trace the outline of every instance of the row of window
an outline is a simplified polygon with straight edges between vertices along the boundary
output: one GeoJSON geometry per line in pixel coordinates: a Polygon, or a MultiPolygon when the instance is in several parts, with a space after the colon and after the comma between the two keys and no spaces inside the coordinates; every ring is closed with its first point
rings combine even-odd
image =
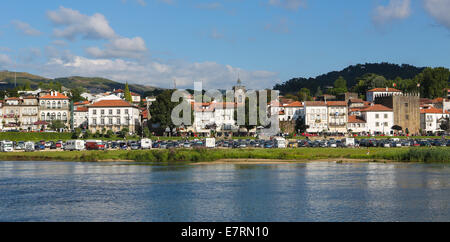
{"type": "MultiPolygon", "coordinates": [[[[113,118],[108,118],[106,121],[105,118],[101,118],[99,124],[102,125],[108,124],[109,125],[122,125],[121,119],[119,118],[117,118],[115,123],[112,121],[114,121],[113,118]]],[[[93,125],[97,125],[98,123],[97,119],[93,118],[95,119],[92,119],[92,123],[93,125]]],[[[123,125],[128,125],[130,124],[129,120],[126,119],[123,125]]]]}
{"type": "MultiPolygon", "coordinates": [[[[381,123],[384,127],[387,127],[388,126],[388,122],[383,122],[385,123],[381,123]]],[[[380,127],[380,123],[381,122],[376,122],[375,125],[376,127],[380,127]]]]}
{"type": "MultiPolygon", "coordinates": [[[[375,114],[375,118],[378,119],[380,118],[380,114],[375,114]]],[[[387,119],[388,118],[388,114],[384,114],[384,119],[387,119]]]]}
{"type": "MultiPolygon", "coordinates": [[[[108,109],[107,111],[109,115],[113,115],[113,109],[108,109]]],[[[100,112],[101,115],[103,115],[107,112],[106,111],[105,109],[101,109],[100,112]]],[[[119,115],[121,114],[121,109],[116,109],[116,114],[119,115]]],[[[97,115],[97,110],[95,109],[92,110],[93,115],[97,115]]],[[[125,109],[125,114],[129,114],[129,110],[127,109],[125,109]]]]}

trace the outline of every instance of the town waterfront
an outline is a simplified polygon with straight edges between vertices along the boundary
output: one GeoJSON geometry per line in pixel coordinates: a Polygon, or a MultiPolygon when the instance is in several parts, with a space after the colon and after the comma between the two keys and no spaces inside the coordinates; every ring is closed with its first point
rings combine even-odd
{"type": "Polygon", "coordinates": [[[138,163],[110,163],[29,161],[25,162],[1,161],[0,166],[0,221],[249,221],[253,222],[262,221],[450,221],[450,164],[358,163],[317,162],[290,164],[268,164],[248,165],[244,164],[178,165],[145,165],[138,163]]]}

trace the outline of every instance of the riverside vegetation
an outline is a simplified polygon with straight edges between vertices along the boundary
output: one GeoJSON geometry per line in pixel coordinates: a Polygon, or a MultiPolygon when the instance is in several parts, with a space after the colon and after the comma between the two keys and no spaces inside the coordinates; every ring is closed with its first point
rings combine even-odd
{"type": "Polygon", "coordinates": [[[62,152],[55,151],[41,152],[24,152],[0,153],[0,160],[11,161],[9,160],[26,161],[83,161],[87,162],[108,161],[129,161],[155,163],[166,163],[181,162],[185,163],[204,162],[231,159],[279,160],[292,161],[311,161],[325,159],[332,159],[338,161],[342,159],[350,160],[381,161],[412,162],[439,163],[446,163],[450,162],[450,147],[439,147],[425,148],[365,148],[347,149],[325,148],[305,148],[283,149],[208,149],[204,148],[168,150],[118,150],[96,151],[84,151],[62,152]]]}

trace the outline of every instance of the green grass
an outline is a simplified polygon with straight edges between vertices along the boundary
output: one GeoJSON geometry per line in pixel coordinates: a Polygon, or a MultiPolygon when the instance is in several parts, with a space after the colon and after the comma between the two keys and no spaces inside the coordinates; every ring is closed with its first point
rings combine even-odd
{"type": "Polygon", "coordinates": [[[277,149],[191,149],[165,150],[129,151],[118,150],[110,151],[84,151],[62,152],[53,151],[45,152],[40,152],[0,153],[0,160],[42,160],[65,161],[93,161],[91,162],[106,160],[128,160],[140,162],[194,162],[215,161],[221,159],[263,159],[304,161],[326,159],[360,159],[371,161],[376,160],[387,160],[403,162],[418,162],[445,163],[450,162],[450,148],[444,147],[440,148],[434,147],[432,148],[368,148],[355,149],[311,148],[277,149]]]}

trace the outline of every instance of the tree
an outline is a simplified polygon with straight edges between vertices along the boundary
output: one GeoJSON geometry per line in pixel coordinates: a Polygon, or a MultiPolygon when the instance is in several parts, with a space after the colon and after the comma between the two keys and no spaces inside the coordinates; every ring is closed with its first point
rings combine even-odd
{"type": "Polygon", "coordinates": [[[91,137],[92,134],[90,130],[86,130],[83,136],[83,139],[87,139],[91,137]]]}
{"type": "Polygon", "coordinates": [[[61,129],[65,128],[65,127],[64,123],[60,120],[52,120],[50,125],[50,129],[51,129],[55,131],[60,131],[61,129]]]}
{"type": "MultiPolygon", "coordinates": [[[[175,126],[172,121],[171,116],[173,109],[183,101],[176,102],[172,102],[171,99],[174,90],[166,90],[160,94],[156,97],[156,101],[150,106],[150,110],[151,117],[150,122],[154,124],[158,124],[164,128],[169,126],[172,130],[175,126]]],[[[193,119],[193,113],[191,109],[191,123],[193,119]]],[[[187,125],[189,124],[184,124],[187,125]]]]}
{"type": "Polygon", "coordinates": [[[31,90],[31,84],[29,80],[27,80],[24,87],[24,90],[27,91],[31,90]]]}
{"type": "Polygon", "coordinates": [[[433,99],[439,97],[445,97],[447,88],[449,83],[450,72],[448,68],[439,67],[437,68],[427,68],[415,78],[421,85],[421,96],[433,99]]]}
{"type": "Polygon", "coordinates": [[[108,130],[106,133],[105,137],[108,138],[112,138],[114,136],[114,132],[112,130],[108,130]]]}
{"type": "Polygon", "coordinates": [[[321,86],[317,87],[316,94],[315,92],[315,97],[318,97],[323,95],[323,93],[320,87],[321,86]]]}
{"type": "Polygon", "coordinates": [[[148,127],[145,127],[143,130],[143,137],[147,138],[151,137],[150,131],[148,127]]]}
{"type": "Polygon", "coordinates": [[[85,89],[81,87],[79,87],[71,89],[70,93],[70,97],[73,102],[78,102],[87,100],[85,98],[80,95],[84,92],[85,92],[85,89]]]}
{"type": "Polygon", "coordinates": [[[306,131],[309,127],[305,122],[305,118],[303,117],[302,117],[296,120],[296,129],[301,135],[301,133],[305,133],[306,131]]]}
{"type": "Polygon", "coordinates": [[[75,128],[72,134],[72,138],[74,139],[78,139],[80,136],[81,132],[81,128],[75,128]]]}
{"type": "Polygon", "coordinates": [[[131,103],[132,102],[132,98],[131,93],[129,89],[128,82],[127,82],[125,86],[124,95],[124,97],[126,101],[131,103]]]}
{"type": "Polygon", "coordinates": [[[126,127],[124,127],[119,133],[119,137],[124,138],[126,138],[129,133],[129,129],[126,127]]]}
{"type": "Polygon", "coordinates": [[[311,101],[312,99],[310,91],[308,88],[302,88],[297,94],[297,100],[300,101],[311,101]]]}
{"type": "Polygon", "coordinates": [[[441,122],[440,127],[441,130],[449,132],[450,130],[450,118],[446,118],[441,122]]]}

